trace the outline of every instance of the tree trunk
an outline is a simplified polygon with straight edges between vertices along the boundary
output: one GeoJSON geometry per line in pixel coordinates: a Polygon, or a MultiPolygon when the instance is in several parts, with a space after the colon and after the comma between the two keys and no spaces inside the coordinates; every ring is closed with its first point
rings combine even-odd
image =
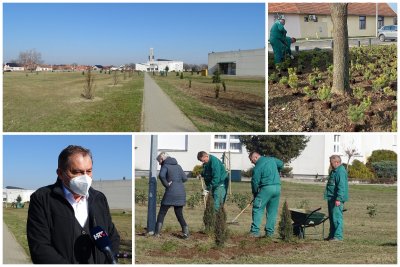
{"type": "Polygon", "coordinates": [[[344,95],[350,92],[349,75],[349,53],[348,36],[347,15],[347,11],[348,3],[333,3],[330,5],[330,9],[333,26],[333,40],[334,44],[333,49],[333,77],[332,92],[338,94],[344,95]]]}

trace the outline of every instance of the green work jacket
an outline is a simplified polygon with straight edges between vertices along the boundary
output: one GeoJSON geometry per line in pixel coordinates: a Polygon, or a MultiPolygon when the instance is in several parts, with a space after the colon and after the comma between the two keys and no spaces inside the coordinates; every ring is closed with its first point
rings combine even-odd
{"type": "Polygon", "coordinates": [[[227,173],[225,167],[221,161],[213,155],[209,155],[209,160],[208,162],[203,164],[203,168],[202,175],[204,178],[204,180],[208,190],[213,190],[224,183],[226,178],[227,178],[227,173]]]}
{"type": "Polygon", "coordinates": [[[254,196],[258,191],[258,189],[264,186],[271,185],[279,185],[281,184],[280,180],[279,171],[283,168],[284,164],[282,161],[274,157],[267,157],[261,156],[257,161],[253,170],[253,173],[251,181],[252,192],[254,196]]]}
{"type": "Polygon", "coordinates": [[[281,24],[279,20],[277,20],[273,25],[271,28],[270,33],[270,43],[278,41],[284,44],[286,44],[286,35],[287,31],[285,30],[284,25],[281,24]]]}
{"type": "Polygon", "coordinates": [[[348,175],[346,170],[344,166],[340,165],[335,169],[330,172],[326,187],[324,194],[324,199],[329,200],[339,200],[340,202],[344,202],[348,201],[349,198],[348,193],[348,175]]]}

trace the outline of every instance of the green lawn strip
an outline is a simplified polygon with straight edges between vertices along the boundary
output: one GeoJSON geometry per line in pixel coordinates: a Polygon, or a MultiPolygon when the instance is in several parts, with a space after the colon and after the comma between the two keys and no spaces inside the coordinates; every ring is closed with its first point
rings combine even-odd
{"type": "Polygon", "coordinates": [[[84,76],[74,73],[47,73],[25,77],[7,73],[4,77],[4,131],[11,131],[90,131],[94,132],[105,131],[140,131],[140,123],[144,81],[142,77],[138,77],[120,82],[117,86],[110,85],[111,81],[109,75],[96,74],[95,83],[95,100],[85,100],[79,95],[83,90],[84,76]]]}
{"type": "Polygon", "coordinates": [[[192,97],[181,92],[172,85],[168,83],[168,81],[157,79],[158,84],[169,96],[172,100],[181,110],[185,115],[189,117],[195,125],[200,131],[244,131],[242,132],[251,131],[264,131],[264,121],[260,122],[251,118],[244,116],[242,117],[236,116],[230,113],[221,112],[212,107],[208,106],[192,97]]]}

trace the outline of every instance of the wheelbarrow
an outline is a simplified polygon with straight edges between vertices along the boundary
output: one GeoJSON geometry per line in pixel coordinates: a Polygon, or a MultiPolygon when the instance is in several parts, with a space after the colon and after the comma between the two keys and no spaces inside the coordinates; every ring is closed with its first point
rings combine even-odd
{"type": "Polygon", "coordinates": [[[293,234],[298,237],[304,239],[305,237],[305,229],[311,227],[315,227],[321,224],[323,225],[322,234],[322,238],[324,238],[324,222],[329,219],[329,216],[325,217],[325,214],[320,212],[321,208],[320,206],[320,208],[310,211],[311,210],[301,209],[289,209],[291,214],[291,218],[293,222],[293,234]]]}

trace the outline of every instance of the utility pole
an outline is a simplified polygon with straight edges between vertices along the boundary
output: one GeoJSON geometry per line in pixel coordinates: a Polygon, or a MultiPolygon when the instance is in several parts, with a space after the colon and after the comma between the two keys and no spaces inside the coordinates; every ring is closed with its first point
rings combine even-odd
{"type": "Polygon", "coordinates": [[[158,135],[151,135],[151,142],[150,165],[149,179],[148,198],[148,205],[147,228],[147,233],[150,235],[154,235],[156,223],[156,209],[157,187],[157,162],[156,160],[158,148],[158,135]]]}

